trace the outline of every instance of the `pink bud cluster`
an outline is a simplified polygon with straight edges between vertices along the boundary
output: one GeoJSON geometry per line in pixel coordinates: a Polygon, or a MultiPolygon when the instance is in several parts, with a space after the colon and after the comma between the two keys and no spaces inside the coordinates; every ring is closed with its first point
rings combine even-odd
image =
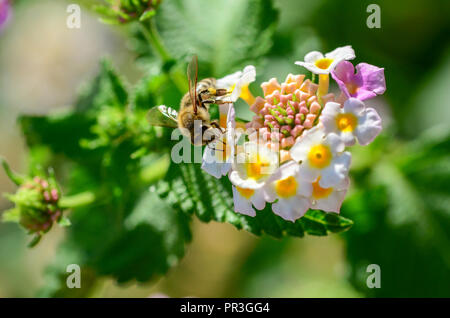
{"type": "Polygon", "coordinates": [[[37,216],[31,215],[22,216],[21,223],[24,226],[32,232],[47,231],[51,228],[51,225],[61,217],[62,213],[58,206],[58,202],[60,197],[60,193],[56,188],[51,186],[48,181],[39,177],[34,177],[33,179],[23,184],[22,187],[26,189],[34,190],[41,194],[41,204],[37,216]]]}
{"type": "Polygon", "coordinates": [[[249,108],[256,114],[246,127],[254,129],[258,131],[260,137],[272,143],[278,143],[281,151],[290,149],[294,144],[297,138],[302,135],[303,131],[311,128],[316,125],[321,111],[325,103],[334,99],[334,94],[328,94],[321,97],[321,104],[316,95],[318,85],[312,82],[308,79],[304,80],[305,75],[297,75],[289,74],[284,82],[280,85],[275,77],[261,85],[265,98],[257,97],[254,104],[249,108]]]}

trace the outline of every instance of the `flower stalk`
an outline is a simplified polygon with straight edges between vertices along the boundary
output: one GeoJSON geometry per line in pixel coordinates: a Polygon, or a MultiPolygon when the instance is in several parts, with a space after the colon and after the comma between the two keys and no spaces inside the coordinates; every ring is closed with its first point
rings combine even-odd
{"type": "Polygon", "coordinates": [[[173,60],[164,45],[158,32],[154,19],[148,20],[150,21],[140,23],[142,32],[146,38],[153,48],[157,53],[165,65],[173,60]]]}

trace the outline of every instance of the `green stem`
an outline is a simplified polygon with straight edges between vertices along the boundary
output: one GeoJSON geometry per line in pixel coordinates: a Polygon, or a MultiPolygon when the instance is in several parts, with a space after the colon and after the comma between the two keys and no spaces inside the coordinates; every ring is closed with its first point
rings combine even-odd
{"type": "Polygon", "coordinates": [[[141,23],[143,33],[146,38],[158,54],[164,63],[166,63],[172,60],[172,59],[169,53],[163,44],[160,36],[157,30],[156,25],[154,19],[150,19],[149,22],[145,23],[141,23]]]}
{"type": "Polygon", "coordinates": [[[89,191],[88,191],[70,196],[63,196],[59,201],[59,206],[64,209],[69,208],[73,208],[90,204],[94,202],[96,198],[95,194],[89,191]]]}
{"type": "MultiPolygon", "coordinates": [[[[140,24],[143,33],[145,37],[150,44],[157,53],[161,59],[164,64],[169,64],[173,59],[168,51],[164,45],[157,29],[154,19],[150,19],[148,22],[144,22],[140,24]]],[[[168,72],[169,77],[181,93],[184,94],[188,90],[188,86],[183,73],[178,70],[173,70],[175,71],[168,72]]]]}

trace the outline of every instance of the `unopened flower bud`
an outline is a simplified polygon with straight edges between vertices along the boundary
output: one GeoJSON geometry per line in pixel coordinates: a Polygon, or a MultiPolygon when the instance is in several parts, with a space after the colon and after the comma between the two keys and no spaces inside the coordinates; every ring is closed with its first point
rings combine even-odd
{"type": "Polygon", "coordinates": [[[17,222],[28,231],[29,234],[36,234],[36,238],[33,242],[34,245],[42,235],[50,230],[54,222],[59,222],[62,217],[62,207],[60,207],[59,200],[61,196],[55,179],[51,173],[49,177],[36,176],[32,178],[21,177],[13,173],[5,161],[0,158],[4,168],[10,179],[18,185],[17,193],[5,195],[10,201],[14,203],[14,207],[9,210],[4,212],[2,216],[3,221],[8,222],[17,222]]]}

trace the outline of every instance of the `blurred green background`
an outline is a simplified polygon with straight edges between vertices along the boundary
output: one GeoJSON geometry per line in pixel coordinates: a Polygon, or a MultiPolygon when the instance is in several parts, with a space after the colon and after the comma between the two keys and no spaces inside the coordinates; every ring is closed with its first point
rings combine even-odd
{"type": "MultiPolygon", "coordinates": [[[[147,297],[158,292],[173,297],[414,297],[450,296],[450,144],[448,130],[450,119],[450,2],[445,0],[427,1],[332,1],[274,0],[274,6],[279,12],[278,23],[273,45],[262,66],[257,67],[257,83],[251,90],[258,92],[258,84],[272,76],[283,80],[288,73],[305,72],[292,64],[311,50],[330,51],[336,47],[351,44],[357,53],[356,63],[365,62],[385,68],[387,87],[385,95],[369,101],[369,105],[376,108],[383,118],[385,131],[370,148],[353,148],[352,188],[344,204],[342,215],[354,219],[355,225],[346,233],[324,237],[287,238],[282,240],[255,237],[228,224],[194,222],[192,241],[183,260],[164,277],[153,283],[119,285],[105,278],[92,295],[98,297],[147,297]],[[368,264],[379,264],[381,268],[381,289],[371,289],[366,286],[366,269],[368,264]],[[375,2],[381,7],[381,29],[370,29],[366,26],[367,6],[375,2]]],[[[101,24],[95,15],[83,8],[81,29],[70,30],[65,26],[67,4],[75,1],[40,1],[21,1],[15,9],[13,22],[0,35],[0,152],[17,171],[25,171],[27,167],[25,143],[15,122],[18,114],[42,114],[71,104],[81,84],[96,74],[100,58],[108,54],[118,70],[133,84],[143,76],[144,72],[121,29],[101,24]]],[[[31,297],[44,283],[43,271],[56,253],[56,247],[64,236],[64,230],[55,227],[36,248],[27,249],[25,233],[15,224],[0,224],[0,297],[31,297]]],[[[0,175],[0,192],[14,192],[14,187],[2,171],[0,175]]],[[[0,198],[0,211],[9,208],[9,202],[0,198]]]]}

